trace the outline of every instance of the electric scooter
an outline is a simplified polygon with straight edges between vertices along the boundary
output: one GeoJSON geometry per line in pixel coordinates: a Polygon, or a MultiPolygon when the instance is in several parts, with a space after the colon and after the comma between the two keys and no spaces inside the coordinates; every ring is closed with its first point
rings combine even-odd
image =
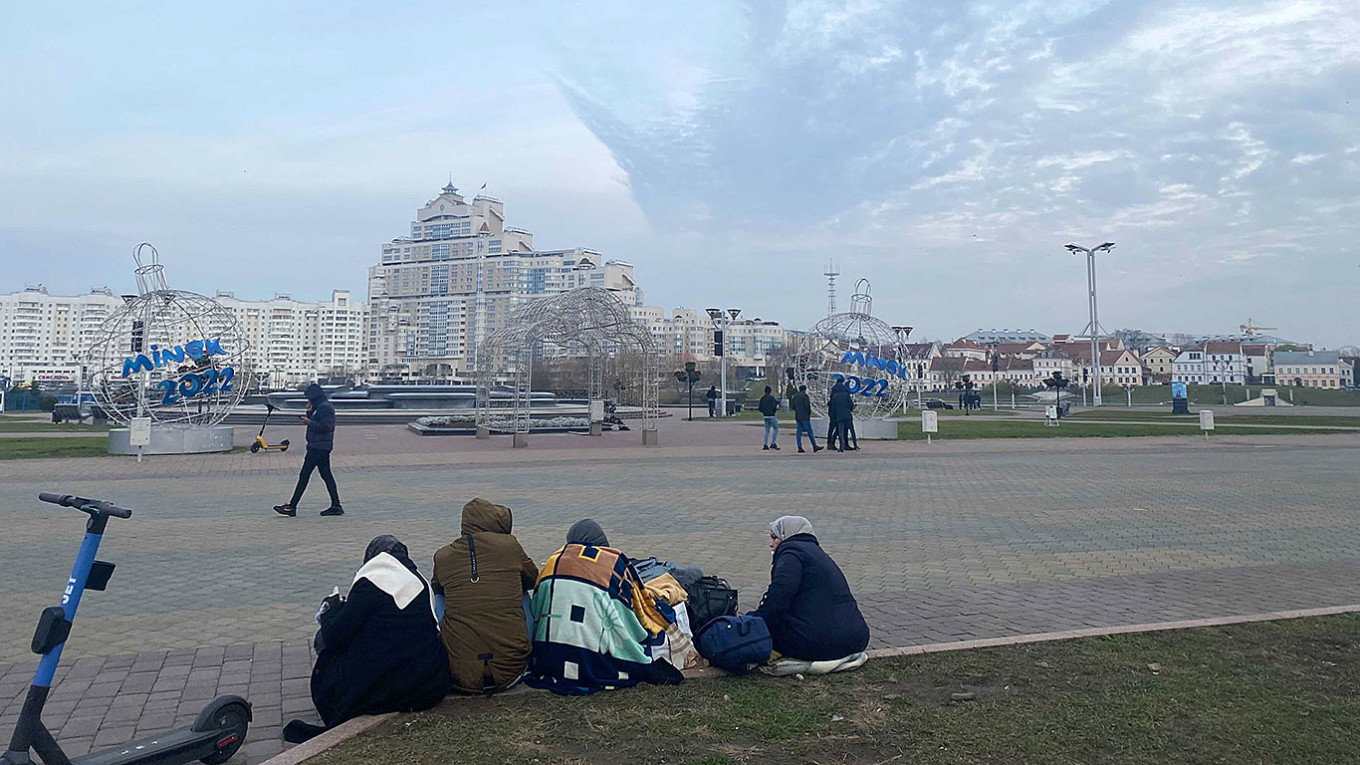
{"type": "Polygon", "coordinates": [[[286,451],[289,446],[289,440],[285,439],[276,445],[269,445],[263,438],[263,434],[269,418],[276,407],[271,404],[266,404],[267,408],[266,417],[254,442],[250,447],[251,453],[257,453],[262,449],[267,451],[271,450],[286,451]]]}
{"type": "Polygon", "coordinates": [[[38,496],[42,501],[78,509],[88,514],[86,532],[59,606],[49,607],[42,612],[32,643],[33,652],[43,655],[23,705],[7,751],[0,755],[0,765],[31,765],[30,749],[47,765],[179,765],[197,760],[214,765],[228,761],[244,743],[252,716],[250,703],[236,695],[220,696],[206,706],[191,726],[74,758],[67,757],[40,719],[82,595],[85,590],[104,591],[115,567],[112,563],[94,560],[109,518],[131,518],[132,511],[98,500],[44,492],[38,496]]]}

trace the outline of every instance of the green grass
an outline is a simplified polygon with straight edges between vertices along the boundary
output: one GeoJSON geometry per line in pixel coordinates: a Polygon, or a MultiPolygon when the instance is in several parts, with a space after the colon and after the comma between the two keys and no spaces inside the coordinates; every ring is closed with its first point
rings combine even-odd
{"type": "MultiPolygon", "coordinates": [[[[999,421],[950,419],[939,423],[939,433],[933,435],[935,439],[1059,438],[1080,437],[1116,437],[1187,436],[1200,435],[1197,420],[1186,423],[1182,426],[1152,423],[1134,423],[1130,424],[1076,421],[1065,417],[1059,427],[1046,426],[1042,420],[999,421]]],[[[1311,434],[1325,433],[1358,432],[1354,430],[1311,430],[1304,428],[1249,427],[1224,427],[1214,432],[1218,435],[1311,434]]],[[[898,440],[927,440],[918,421],[899,422],[898,440]]]]}
{"type": "MultiPolygon", "coordinates": [[[[1239,403],[1249,398],[1258,398],[1264,388],[1275,388],[1281,400],[1290,401],[1291,392],[1294,397],[1292,403],[1301,406],[1360,406],[1360,390],[1337,390],[1254,385],[1249,386],[1227,385],[1227,401],[1229,405],[1239,403]]],[[[1224,399],[1224,385],[1187,385],[1190,402],[1197,406],[1222,406],[1224,399]]],[[[1167,385],[1152,385],[1131,388],[1133,404],[1171,404],[1171,387],[1167,385]]],[[[1128,399],[1124,388],[1105,385],[1102,389],[1104,401],[1108,404],[1125,404],[1128,399]]],[[[1081,401],[1081,390],[1074,388],[1064,394],[1064,398],[1071,396],[1073,401],[1081,401]]]]}
{"type": "Polygon", "coordinates": [[[58,424],[41,421],[30,421],[0,420],[0,433],[17,432],[78,432],[82,431],[95,432],[106,432],[113,426],[75,423],[62,423],[58,424]]]}
{"type": "Polygon", "coordinates": [[[108,456],[108,440],[106,436],[90,436],[92,437],[10,438],[0,438],[0,460],[108,456]]]}
{"type": "MultiPolygon", "coordinates": [[[[1352,416],[1253,414],[1241,414],[1236,411],[1226,412],[1216,408],[1216,425],[1246,424],[1298,426],[1327,426],[1360,428],[1360,417],[1352,416]]],[[[1155,412],[1107,407],[1100,409],[1076,412],[1071,415],[1071,420],[1084,421],[1117,421],[1198,423],[1198,414],[1184,415],[1174,415],[1169,412],[1155,412]]]]}
{"type": "Polygon", "coordinates": [[[692,681],[676,687],[646,687],[579,698],[557,698],[544,693],[453,700],[430,712],[400,716],[307,762],[322,765],[370,763],[538,763],[546,765],[593,763],[830,763],[940,765],[987,763],[1146,765],[1202,763],[1335,763],[1356,761],[1355,731],[1360,728],[1360,615],[1340,616],[1078,640],[873,661],[857,672],[800,681],[759,676],[692,681]],[[956,692],[971,692],[975,701],[951,701],[956,692]]]}

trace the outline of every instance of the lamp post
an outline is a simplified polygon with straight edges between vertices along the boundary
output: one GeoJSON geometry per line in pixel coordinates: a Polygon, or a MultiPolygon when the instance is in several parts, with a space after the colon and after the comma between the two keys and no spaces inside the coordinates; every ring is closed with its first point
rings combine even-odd
{"type": "Polygon", "coordinates": [[[689,411],[688,420],[692,422],[693,390],[695,385],[701,378],[701,373],[697,370],[697,366],[695,362],[690,361],[685,363],[685,370],[678,370],[674,372],[674,376],[679,382],[688,384],[688,407],[689,411]]]}
{"type": "MultiPolygon", "coordinates": [[[[902,325],[891,326],[891,328],[896,337],[897,344],[896,351],[896,362],[902,370],[906,371],[906,350],[907,340],[914,327],[902,325]]],[[[907,401],[904,395],[902,407],[904,416],[906,414],[907,406],[907,401]]]]}
{"type": "Polygon", "coordinates": [[[731,321],[735,321],[742,311],[738,308],[730,308],[725,311],[717,308],[709,308],[705,310],[710,317],[715,331],[714,344],[714,355],[718,356],[720,361],[720,406],[719,417],[725,417],[727,413],[726,378],[726,334],[731,321]]]}
{"type": "Polygon", "coordinates": [[[1086,248],[1070,242],[1064,247],[1072,253],[1085,253],[1088,261],[1088,299],[1090,318],[1088,330],[1091,339],[1092,363],[1094,369],[1092,406],[1098,406],[1102,404],[1101,389],[1101,373],[1099,353],[1099,337],[1100,331],[1098,319],[1096,282],[1095,275],[1095,253],[1100,252],[1109,253],[1114,247],[1115,243],[1107,241],[1093,248],[1086,248]]]}

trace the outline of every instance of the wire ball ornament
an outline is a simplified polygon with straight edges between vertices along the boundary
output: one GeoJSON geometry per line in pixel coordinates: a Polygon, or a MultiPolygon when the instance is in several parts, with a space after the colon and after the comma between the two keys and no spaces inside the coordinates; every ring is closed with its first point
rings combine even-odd
{"type": "Polygon", "coordinates": [[[903,336],[885,322],[872,316],[871,287],[867,279],[860,279],[850,300],[851,311],[830,315],[816,323],[807,334],[799,338],[793,369],[795,383],[807,386],[814,416],[821,418],[828,416],[827,406],[830,390],[839,381],[845,383],[855,402],[854,417],[859,418],[884,418],[901,409],[908,392],[906,369],[901,365],[903,336]]]}
{"type": "Polygon", "coordinates": [[[156,250],[146,242],[136,248],[138,296],[129,299],[105,320],[87,353],[89,383],[99,404],[111,418],[125,424],[139,416],[150,417],[154,425],[186,427],[209,426],[222,422],[245,397],[252,374],[247,359],[248,344],[233,313],[214,300],[200,294],[168,288],[156,250]],[[143,262],[143,250],[150,250],[150,262],[143,262]]]}

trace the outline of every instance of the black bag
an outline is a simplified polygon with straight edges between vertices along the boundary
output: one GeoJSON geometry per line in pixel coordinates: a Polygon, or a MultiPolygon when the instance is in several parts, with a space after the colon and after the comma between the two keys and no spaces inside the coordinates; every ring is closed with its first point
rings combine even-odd
{"type": "Polygon", "coordinates": [[[689,596],[687,607],[691,628],[696,633],[711,621],[721,616],[734,616],[737,610],[738,598],[738,591],[732,588],[726,580],[713,576],[705,576],[694,584],[685,588],[689,596]]]}

